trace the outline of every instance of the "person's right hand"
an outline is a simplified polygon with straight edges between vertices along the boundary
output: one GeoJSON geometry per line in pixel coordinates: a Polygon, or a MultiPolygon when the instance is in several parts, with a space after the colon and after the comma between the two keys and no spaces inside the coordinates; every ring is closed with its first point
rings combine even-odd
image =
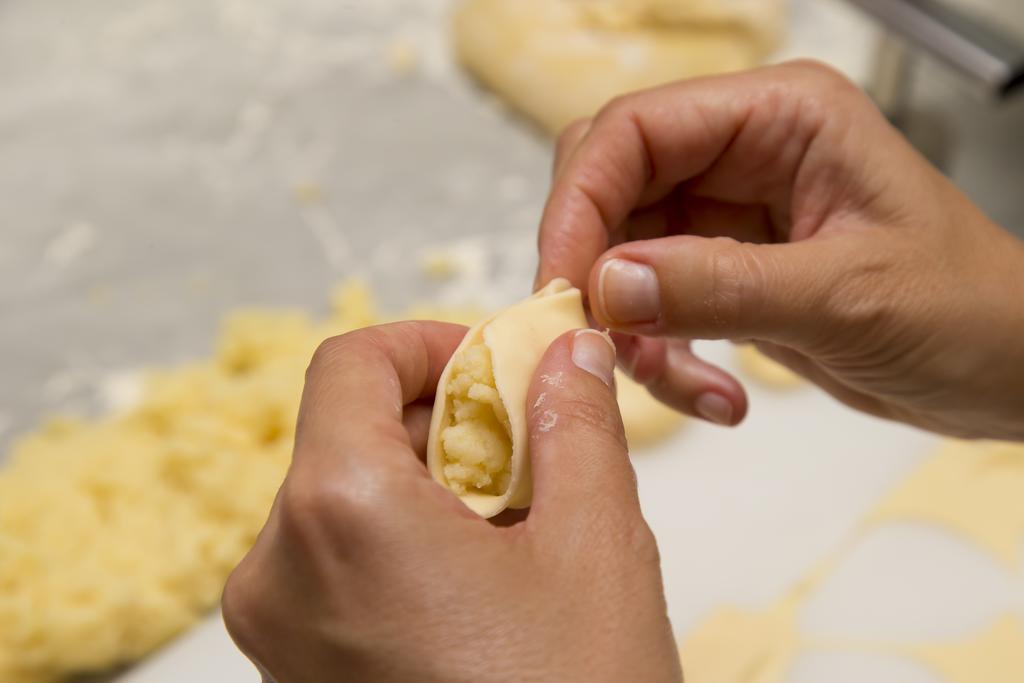
{"type": "Polygon", "coordinates": [[[688,81],[619,98],[592,120],[573,125],[559,141],[554,183],[541,227],[539,283],[563,275],[587,291],[596,322],[631,337],[619,336],[620,363],[658,398],[679,409],[726,425],[740,422],[747,407],[742,387],[728,374],[692,356],[686,339],[754,340],[765,353],[813,381],[846,404],[869,413],[957,436],[1024,439],[1024,245],[992,222],[913,149],[854,85],[828,68],[806,61],[744,73],[688,81]]]}

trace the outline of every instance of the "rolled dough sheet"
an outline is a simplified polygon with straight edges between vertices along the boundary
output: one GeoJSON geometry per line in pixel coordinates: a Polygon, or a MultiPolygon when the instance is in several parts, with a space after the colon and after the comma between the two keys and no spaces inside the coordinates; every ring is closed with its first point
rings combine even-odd
{"type": "Polygon", "coordinates": [[[723,607],[716,610],[683,642],[680,653],[686,679],[703,683],[782,683],[799,650],[799,637],[796,620],[800,601],[795,596],[781,601],[762,611],[751,611],[730,607],[723,607]]]}
{"type": "Polygon", "coordinates": [[[936,524],[972,542],[1010,568],[1019,567],[1021,540],[1024,536],[1024,444],[949,442],[936,456],[925,463],[881,502],[868,520],[868,524],[876,525],[898,520],[912,520],[936,524]]]}
{"type": "Polygon", "coordinates": [[[911,649],[909,654],[929,668],[940,674],[950,683],[1019,683],[1024,680],[1024,627],[1018,617],[1007,615],[997,620],[987,629],[976,635],[955,643],[936,643],[911,649]]]}
{"type": "Polygon", "coordinates": [[[1024,626],[1019,618],[1010,614],[997,620],[987,629],[956,642],[927,643],[822,641],[799,631],[797,619],[804,602],[843,560],[867,527],[898,520],[915,519],[939,525],[978,544],[1009,566],[1014,568],[1024,528],[1024,444],[950,442],[893,490],[840,548],[816,567],[781,600],[762,612],[727,607],[715,611],[686,638],[681,649],[684,671],[693,680],[714,683],[781,683],[798,652],[808,649],[835,649],[895,655],[917,660],[952,683],[1006,683],[1024,681],[1024,626]]]}

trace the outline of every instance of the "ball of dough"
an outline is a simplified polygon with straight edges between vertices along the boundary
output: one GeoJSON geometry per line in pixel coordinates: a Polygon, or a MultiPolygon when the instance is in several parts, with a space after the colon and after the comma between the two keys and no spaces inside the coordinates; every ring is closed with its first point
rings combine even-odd
{"type": "Polygon", "coordinates": [[[620,410],[628,443],[631,449],[641,449],[656,445],[669,437],[677,431],[685,420],[684,416],[660,402],[650,395],[646,388],[617,370],[616,375],[616,383],[620,410]]]}
{"type": "Polygon", "coordinates": [[[555,133],[576,119],[590,116],[617,95],[699,75],[747,69],[758,64],[775,47],[781,34],[782,6],[778,0],[466,0],[455,15],[454,38],[457,55],[466,68],[511,105],[555,133]]]}
{"type": "Polygon", "coordinates": [[[751,345],[738,346],[736,351],[738,364],[743,374],[750,378],[767,387],[778,390],[790,390],[804,385],[807,381],[786,367],[761,353],[757,348],[751,345]]]}

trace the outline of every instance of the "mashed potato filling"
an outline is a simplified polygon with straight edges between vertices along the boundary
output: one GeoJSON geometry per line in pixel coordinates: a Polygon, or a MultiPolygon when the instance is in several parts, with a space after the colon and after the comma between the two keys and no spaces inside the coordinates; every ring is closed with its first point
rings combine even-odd
{"type": "Polygon", "coordinates": [[[483,343],[470,346],[456,356],[446,391],[451,404],[449,423],[441,433],[441,443],[445,458],[444,474],[452,491],[459,495],[470,493],[501,495],[508,489],[511,477],[512,441],[508,415],[496,388],[490,351],[483,343]]]}

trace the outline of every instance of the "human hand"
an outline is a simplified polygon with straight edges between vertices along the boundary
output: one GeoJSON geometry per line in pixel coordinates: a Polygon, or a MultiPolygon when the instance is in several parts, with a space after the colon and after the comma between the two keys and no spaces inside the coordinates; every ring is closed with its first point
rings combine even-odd
{"type": "Polygon", "coordinates": [[[322,344],[309,369],[299,418],[293,463],[255,547],[230,577],[223,598],[224,619],[234,640],[269,682],[400,681],[680,681],[682,676],[667,617],[656,545],[641,513],[611,382],[615,354],[605,340],[592,331],[562,336],[551,346],[533,380],[528,403],[535,502],[526,520],[499,527],[479,518],[429,476],[422,462],[434,390],[443,368],[466,330],[438,323],[400,323],[347,334],[322,344]],[[565,379],[555,384],[538,379],[544,374],[565,379]]]}
{"type": "Polygon", "coordinates": [[[1024,439],[1024,245],[987,219],[963,194],[913,150],[859,89],[827,67],[803,61],[745,73],[691,80],[613,100],[594,120],[574,124],[559,140],[553,186],[541,226],[539,283],[561,275],[588,292],[590,309],[597,322],[616,331],[621,364],[656,397],[682,411],[725,424],[737,424],[748,409],[743,389],[734,378],[692,355],[687,339],[754,340],[762,351],[822,387],[843,402],[868,413],[957,436],[1024,439]]]}

